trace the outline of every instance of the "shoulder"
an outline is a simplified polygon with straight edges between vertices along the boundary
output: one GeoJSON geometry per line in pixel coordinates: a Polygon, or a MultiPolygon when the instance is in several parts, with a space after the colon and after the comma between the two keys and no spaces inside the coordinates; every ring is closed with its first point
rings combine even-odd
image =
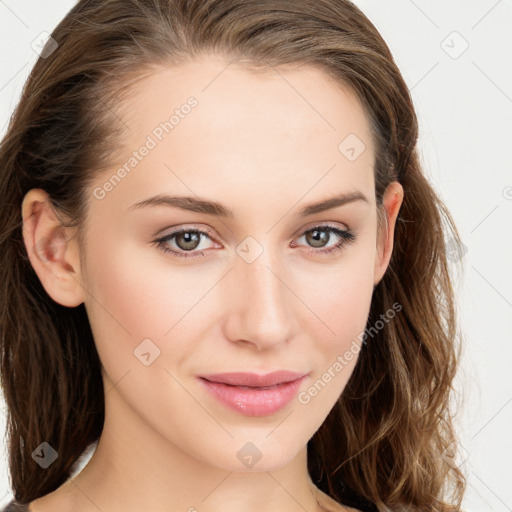
{"type": "Polygon", "coordinates": [[[29,508],[28,504],[23,504],[18,502],[14,499],[13,499],[2,507],[0,510],[0,512],[29,512],[29,508]]]}

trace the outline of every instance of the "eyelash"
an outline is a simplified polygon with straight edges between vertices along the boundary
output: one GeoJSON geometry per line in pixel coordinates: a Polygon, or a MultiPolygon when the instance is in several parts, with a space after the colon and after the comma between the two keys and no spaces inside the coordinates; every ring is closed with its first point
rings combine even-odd
{"type": "MultiPolygon", "coordinates": [[[[327,249],[323,249],[308,251],[314,254],[332,254],[342,249],[346,244],[355,241],[355,236],[349,229],[345,230],[329,225],[319,225],[308,229],[301,234],[300,237],[315,230],[332,232],[340,237],[340,241],[327,249]]],[[[183,233],[195,233],[209,237],[210,237],[208,232],[190,228],[183,228],[172,232],[154,241],[155,244],[165,253],[170,253],[179,257],[192,257],[205,256],[204,251],[194,251],[186,252],[182,250],[178,251],[170,248],[166,245],[168,241],[183,233]]]]}

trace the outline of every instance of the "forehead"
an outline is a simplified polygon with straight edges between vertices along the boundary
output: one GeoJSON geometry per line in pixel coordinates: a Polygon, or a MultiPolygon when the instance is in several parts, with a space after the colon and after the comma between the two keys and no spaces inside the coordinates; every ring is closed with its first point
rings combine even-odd
{"type": "MultiPolygon", "coordinates": [[[[347,87],[333,81],[322,71],[312,66],[269,68],[255,73],[224,58],[212,55],[202,57],[175,67],[163,67],[136,83],[120,106],[119,114],[125,128],[121,143],[121,156],[110,169],[110,175],[122,166],[126,169],[122,182],[109,193],[109,199],[121,198],[131,204],[145,194],[171,191],[209,196],[229,193],[229,189],[245,187],[244,194],[267,194],[267,190],[278,188],[296,202],[307,190],[318,188],[317,196],[334,187],[338,190],[368,189],[373,186],[373,154],[370,127],[362,106],[353,92],[347,87]]],[[[108,178],[108,172],[99,181],[108,178]]]]}

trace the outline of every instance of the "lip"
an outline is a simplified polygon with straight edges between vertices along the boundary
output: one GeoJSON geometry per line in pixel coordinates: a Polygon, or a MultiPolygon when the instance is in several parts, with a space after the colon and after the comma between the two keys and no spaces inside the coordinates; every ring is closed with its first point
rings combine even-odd
{"type": "Polygon", "coordinates": [[[268,387],[297,380],[306,374],[283,370],[273,372],[263,375],[255,374],[257,373],[241,372],[224,373],[205,375],[198,376],[211,382],[227,384],[233,386],[264,387],[268,387]]]}
{"type": "Polygon", "coordinates": [[[265,416],[270,415],[285,407],[296,395],[307,374],[287,371],[279,371],[264,375],[242,372],[197,376],[208,391],[223,404],[236,411],[247,416],[265,416]]]}

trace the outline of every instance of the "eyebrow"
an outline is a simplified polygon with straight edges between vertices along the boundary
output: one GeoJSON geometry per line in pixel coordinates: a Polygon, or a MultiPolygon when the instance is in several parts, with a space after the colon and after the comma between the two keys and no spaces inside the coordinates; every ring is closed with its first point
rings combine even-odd
{"type": "MultiPolygon", "coordinates": [[[[164,194],[160,194],[134,204],[128,209],[131,210],[147,207],[162,206],[173,207],[188,211],[227,218],[233,218],[234,215],[232,211],[220,203],[196,197],[188,196],[173,196],[164,194]]],[[[301,218],[332,209],[357,201],[369,202],[363,193],[356,191],[357,192],[343,193],[305,206],[300,209],[298,214],[301,218]]]]}

